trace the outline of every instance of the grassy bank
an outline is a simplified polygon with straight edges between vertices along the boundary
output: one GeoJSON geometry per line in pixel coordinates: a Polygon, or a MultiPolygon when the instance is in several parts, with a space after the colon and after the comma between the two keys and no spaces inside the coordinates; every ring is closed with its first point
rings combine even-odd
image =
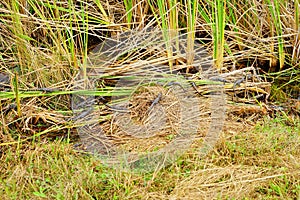
{"type": "Polygon", "coordinates": [[[203,159],[199,159],[195,153],[189,152],[169,167],[155,173],[139,174],[126,173],[103,166],[95,157],[85,155],[74,151],[72,144],[62,141],[49,142],[44,140],[29,144],[14,145],[9,147],[1,147],[2,154],[1,158],[0,179],[0,194],[3,199],[169,199],[173,198],[178,199],[200,199],[300,199],[300,174],[299,170],[300,156],[299,148],[300,138],[300,122],[295,120],[295,125],[291,126],[285,118],[277,117],[271,120],[266,118],[253,127],[230,120],[225,127],[221,137],[213,152],[203,159]]]}

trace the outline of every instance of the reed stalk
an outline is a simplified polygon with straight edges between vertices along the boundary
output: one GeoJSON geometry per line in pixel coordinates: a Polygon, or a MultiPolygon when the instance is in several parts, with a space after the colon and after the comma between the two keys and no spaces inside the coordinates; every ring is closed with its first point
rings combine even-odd
{"type": "Polygon", "coordinates": [[[194,47],[195,39],[196,25],[198,13],[198,1],[196,0],[185,0],[186,5],[187,31],[187,64],[188,66],[192,64],[194,59],[194,47]]]}
{"type": "Polygon", "coordinates": [[[220,0],[215,0],[213,3],[212,15],[213,24],[212,29],[213,27],[213,37],[214,51],[214,55],[215,65],[217,69],[221,69],[223,67],[224,53],[224,46],[225,40],[224,36],[225,30],[225,17],[226,1],[220,0]]]}

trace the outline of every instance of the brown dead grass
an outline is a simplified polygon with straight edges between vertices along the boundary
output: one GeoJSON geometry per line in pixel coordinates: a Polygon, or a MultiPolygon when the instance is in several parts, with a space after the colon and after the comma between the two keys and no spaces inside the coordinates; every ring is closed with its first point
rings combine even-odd
{"type": "MultiPolygon", "coordinates": [[[[33,199],[39,199],[31,193],[38,190],[38,181],[45,182],[44,175],[48,181],[44,187],[48,188],[44,193],[50,196],[61,192],[69,198],[72,192],[82,198],[89,198],[93,196],[99,199],[109,199],[113,196],[117,196],[122,199],[241,199],[299,199],[300,171],[300,148],[299,121],[293,125],[286,125],[290,123],[287,119],[280,117],[274,119],[256,116],[251,113],[240,118],[234,109],[228,109],[227,118],[221,136],[213,150],[206,157],[199,157],[198,150],[202,143],[194,143],[189,151],[168,167],[154,173],[142,174],[125,173],[112,169],[103,167],[98,160],[75,153],[69,143],[65,148],[63,143],[58,142],[50,143],[42,139],[38,144],[22,143],[19,148],[17,145],[5,146],[0,146],[1,158],[5,164],[0,167],[1,179],[5,181],[0,187],[8,192],[2,194],[4,199],[9,199],[14,192],[14,188],[8,188],[9,184],[21,189],[17,193],[19,198],[29,197],[33,199]],[[253,127],[253,120],[248,119],[258,119],[253,127]],[[66,185],[66,191],[63,190],[63,185],[66,185]]],[[[1,134],[2,142],[13,141],[5,134],[1,134]]]]}
{"type": "MultiPolygon", "coordinates": [[[[185,165],[181,165],[182,169],[187,168],[188,174],[186,178],[178,179],[171,177],[167,178],[174,187],[169,193],[164,190],[160,190],[155,192],[143,191],[146,199],[245,199],[299,199],[300,195],[299,185],[300,183],[300,156],[300,150],[299,146],[300,136],[297,127],[291,133],[288,129],[274,121],[270,126],[267,121],[262,122],[258,121],[257,124],[263,125],[259,128],[248,125],[245,120],[244,123],[238,122],[234,122],[233,119],[227,119],[223,134],[221,138],[210,155],[200,160],[195,159],[195,153],[188,153],[185,165]],[[264,130],[268,126],[274,131],[264,130]],[[282,138],[279,143],[275,144],[281,136],[282,138]],[[194,167],[192,170],[190,164],[194,167]],[[271,127],[277,125],[276,127],[271,127]]],[[[176,163],[174,169],[176,172],[176,163]]]]}

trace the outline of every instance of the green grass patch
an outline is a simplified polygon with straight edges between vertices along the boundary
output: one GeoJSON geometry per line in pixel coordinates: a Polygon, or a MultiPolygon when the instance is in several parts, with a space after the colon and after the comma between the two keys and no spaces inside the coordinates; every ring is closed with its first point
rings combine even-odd
{"type": "Polygon", "coordinates": [[[72,144],[65,141],[59,140],[52,142],[41,140],[34,143],[22,143],[15,145],[1,147],[0,194],[4,199],[37,199],[41,198],[56,199],[146,199],[154,196],[161,199],[170,198],[192,197],[197,195],[197,188],[201,188],[216,198],[237,198],[241,196],[250,199],[261,198],[265,199],[272,198],[296,199],[300,193],[299,154],[300,134],[300,120],[293,126],[288,125],[285,118],[280,116],[271,120],[266,118],[249,131],[243,131],[235,132],[234,135],[224,132],[223,137],[228,139],[224,142],[221,138],[213,151],[205,157],[200,159],[195,151],[191,150],[178,159],[176,163],[160,171],[153,173],[138,173],[122,172],[102,165],[96,157],[75,151],[72,144]],[[222,191],[223,186],[228,189],[222,191]],[[244,190],[239,190],[239,186],[244,190]]]}

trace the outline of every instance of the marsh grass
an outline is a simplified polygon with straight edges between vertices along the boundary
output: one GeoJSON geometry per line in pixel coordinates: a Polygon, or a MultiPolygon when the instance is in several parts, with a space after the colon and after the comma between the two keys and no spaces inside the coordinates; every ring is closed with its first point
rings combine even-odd
{"type": "Polygon", "coordinates": [[[271,31],[276,33],[276,35],[278,42],[278,53],[280,69],[282,69],[284,65],[285,60],[284,43],[283,36],[282,38],[283,33],[283,29],[281,20],[280,15],[280,9],[281,3],[284,3],[283,2],[276,0],[272,2],[271,1],[267,1],[268,5],[269,3],[269,8],[271,15],[272,22],[273,22],[271,26],[271,31]]]}
{"type": "MultiPolygon", "coordinates": [[[[196,0],[193,1],[189,0],[187,1],[185,1],[186,9],[186,14],[187,20],[186,18],[187,24],[187,52],[194,52],[195,35],[196,29],[196,25],[198,14],[198,1],[196,0]]],[[[194,56],[192,53],[188,53],[187,56],[187,65],[191,65],[192,64],[194,60],[194,56]]]]}
{"type": "Polygon", "coordinates": [[[158,24],[161,29],[163,34],[163,38],[166,46],[167,54],[168,59],[170,59],[168,63],[171,71],[173,70],[173,62],[171,59],[173,56],[173,49],[171,45],[171,42],[174,37],[175,39],[178,34],[177,26],[178,22],[176,19],[176,15],[173,14],[177,14],[176,9],[177,6],[176,1],[172,1],[166,2],[164,0],[160,0],[156,2],[152,2],[149,0],[149,4],[158,24]],[[158,11],[158,15],[156,12],[156,8],[155,6],[157,2],[158,11]]]}
{"type": "MultiPolygon", "coordinates": [[[[193,63],[193,48],[194,40],[200,41],[214,59],[214,66],[222,71],[233,70],[253,66],[273,82],[271,97],[271,101],[292,102],[299,116],[299,107],[296,100],[299,95],[299,68],[300,64],[299,43],[299,0],[289,2],[280,0],[252,1],[205,1],[183,0],[104,1],[100,0],[83,1],[23,0],[5,0],[0,2],[0,72],[10,75],[10,83],[0,84],[1,115],[0,126],[0,196],[4,199],[141,199],[196,198],[223,199],[227,198],[272,199],[300,199],[299,148],[299,117],[284,112],[271,120],[270,116],[260,117],[269,106],[260,101],[260,114],[255,113],[230,114],[225,124],[224,132],[213,152],[201,160],[193,148],[172,165],[162,170],[147,174],[137,174],[125,173],[105,167],[94,156],[74,151],[72,140],[76,128],[72,121],[68,121],[72,116],[70,101],[70,95],[79,94],[85,96],[123,96],[133,91],[126,88],[115,89],[103,83],[98,91],[91,91],[85,88],[76,91],[74,84],[79,73],[87,81],[89,70],[89,52],[102,41],[116,38],[121,34],[131,29],[136,30],[159,27],[164,34],[164,40],[167,51],[155,55],[162,55],[166,53],[166,57],[154,59],[152,64],[167,64],[171,71],[174,66],[179,46],[173,51],[169,42],[181,33],[186,33],[188,39],[186,60],[182,65],[186,67],[193,63]],[[257,117],[261,122],[248,132],[246,124],[255,124],[257,117]],[[43,87],[46,91],[39,91],[43,87]]],[[[130,57],[132,50],[128,51],[117,61],[119,73],[126,68],[126,64],[142,60],[148,51],[130,57]]],[[[118,80],[120,74],[106,74],[108,78],[118,80]]],[[[205,80],[196,80],[197,85],[206,84],[205,80]]],[[[100,123],[105,122],[111,116],[105,115],[100,123]]],[[[139,70],[143,67],[143,62],[134,66],[139,70]]]]}
{"type": "Polygon", "coordinates": [[[127,14],[126,12],[127,18],[128,29],[129,28],[130,28],[132,21],[132,14],[133,4],[132,0],[124,0],[124,4],[127,14]]]}

